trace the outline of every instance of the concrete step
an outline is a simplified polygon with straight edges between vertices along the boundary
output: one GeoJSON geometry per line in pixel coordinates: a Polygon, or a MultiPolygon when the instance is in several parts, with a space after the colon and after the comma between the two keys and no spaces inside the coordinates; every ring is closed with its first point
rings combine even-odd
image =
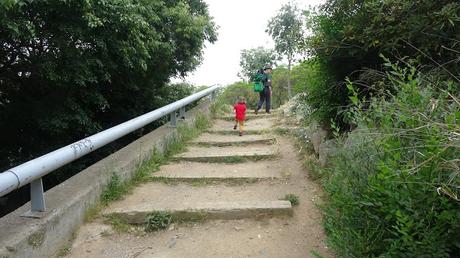
{"type": "Polygon", "coordinates": [[[192,181],[200,179],[229,181],[236,180],[259,180],[280,178],[289,176],[283,169],[277,161],[266,161],[264,162],[249,162],[238,164],[225,164],[211,163],[189,162],[182,162],[173,164],[163,165],[160,170],[152,175],[153,178],[160,179],[170,179],[182,181],[192,181]]]}
{"type": "Polygon", "coordinates": [[[243,162],[247,160],[262,160],[266,159],[275,158],[278,154],[278,149],[272,146],[268,145],[252,145],[250,146],[238,146],[216,147],[201,147],[193,146],[188,148],[187,152],[179,154],[174,157],[175,160],[189,161],[202,162],[211,162],[234,163],[243,162]]]}
{"type": "Polygon", "coordinates": [[[216,134],[204,133],[196,139],[191,142],[191,144],[203,146],[217,146],[221,147],[225,146],[238,145],[262,144],[271,144],[275,143],[276,139],[274,136],[266,135],[245,135],[241,137],[236,134],[232,135],[224,135],[216,134]]]}
{"type": "Polygon", "coordinates": [[[132,194],[128,196],[123,200],[113,203],[102,213],[106,216],[116,216],[122,219],[128,223],[137,224],[143,224],[148,213],[157,212],[169,212],[175,220],[184,221],[190,220],[221,219],[226,220],[250,218],[255,219],[267,216],[281,216],[292,215],[292,208],[289,201],[280,200],[286,193],[281,191],[277,186],[268,184],[258,185],[257,184],[233,186],[219,185],[204,186],[200,187],[181,184],[171,186],[155,182],[151,182],[140,186],[133,190],[132,194]]]}
{"type": "MultiPolygon", "coordinates": [[[[268,132],[274,128],[274,122],[270,119],[261,119],[257,120],[250,120],[245,122],[244,130],[245,134],[262,134],[268,132]]],[[[238,132],[233,129],[235,123],[231,121],[221,120],[215,120],[213,125],[208,131],[208,133],[221,134],[238,134],[238,132]]]]}
{"type": "Polygon", "coordinates": [[[141,224],[145,223],[146,218],[150,213],[157,212],[168,212],[172,217],[172,221],[192,221],[215,220],[229,220],[278,216],[288,216],[292,215],[292,209],[290,201],[276,200],[278,201],[248,202],[220,202],[194,203],[193,206],[169,209],[159,209],[154,207],[144,206],[131,209],[127,209],[116,211],[105,215],[110,216],[115,216],[129,224],[141,224]]]}

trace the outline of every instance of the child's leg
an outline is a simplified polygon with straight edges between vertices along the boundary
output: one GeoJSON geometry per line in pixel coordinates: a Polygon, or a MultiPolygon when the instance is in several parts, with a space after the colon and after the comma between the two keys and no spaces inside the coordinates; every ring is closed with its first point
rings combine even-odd
{"type": "Polygon", "coordinates": [[[238,122],[239,121],[235,119],[235,124],[233,128],[235,131],[237,128],[238,122]]]}
{"type": "Polygon", "coordinates": [[[242,133],[244,129],[244,121],[242,120],[237,122],[239,122],[239,129],[240,133],[242,133]]]}

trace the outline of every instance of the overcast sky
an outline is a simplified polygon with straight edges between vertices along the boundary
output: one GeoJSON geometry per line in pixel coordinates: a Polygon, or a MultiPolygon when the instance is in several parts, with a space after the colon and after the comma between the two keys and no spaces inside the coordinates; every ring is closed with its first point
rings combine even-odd
{"type": "MultiPolygon", "coordinates": [[[[223,0],[204,0],[208,3],[210,15],[214,17],[215,23],[220,27],[218,31],[218,41],[213,44],[207,44],[204,53],[204,59],[202,65],[192,74],[187,77],[186,81],[198,86],[219,84],[226,85],[238,81],[237,74],[240,68],[239,65],[240,51],[244,49],[254,48],[260,46],[271,47],[275,46],[270,37],[265,31],[269,19],[275,15],[282,5],[288,2],[288,0],[233,0],[229,1],[223,0]]],[[[323,0],[298,0],[299,5],[302,9],[311,6],[315,6],[325,1],[323,0]]]]}

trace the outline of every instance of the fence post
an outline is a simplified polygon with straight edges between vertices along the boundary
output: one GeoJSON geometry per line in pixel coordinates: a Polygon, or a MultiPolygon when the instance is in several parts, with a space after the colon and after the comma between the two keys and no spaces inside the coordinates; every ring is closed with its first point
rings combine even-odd
{"type": "Polygon", "coordinates": [[[30,187],[31,187],[30,191],[31,195],[31,211],[34,212],[44,212],[45,210],[45,202],[44,195],[42,178],[40,178],[36,180],[32,182],[31,181],[30,187]]]}
{"type": "Polygon", "coordinates": [[[45,210],[46,212],[45,203],[43,186],[42,177],[31,182],[30,184],[31,210],[21,215],[21,217],[32,218],[40,218],[45,215],[44,214],[45,210]]]}
{"type": "Polygon", "coordinates": [[[170,115],[170,124],[172,127],[176,127],[177,121],[177,111],[173,111],[170,115]]]}
{"type": "Polygon", "coordinates": [[[185,106],[181,108],[180,107],[180,111],[179,115],[180,119],[186,119],[186,111],[185,106]]]}
{"type": "Polygon", "coordinates": [[[211,100],[215,101],[213,100],[215,100],[217,95],[216,91],[213,91],[211,94],[211,100]]]}

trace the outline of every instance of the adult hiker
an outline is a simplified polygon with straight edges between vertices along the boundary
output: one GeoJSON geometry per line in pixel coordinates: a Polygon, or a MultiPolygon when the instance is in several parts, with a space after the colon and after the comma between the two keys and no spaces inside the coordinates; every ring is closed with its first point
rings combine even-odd
{"type": "Polygon", "coordinates": [[[265,101],[265,107],[266,113],[270,113],[271,98],[272,92],[272,86],[271,77],[272,69],[270,66],[266,66],[263,71],[264,75],[262,79],[263,85],[264,86],[263,90],[259,92],[260,96],[260,97],[255,113],[258,114],[258,112],[262,107],[265,101]]]}

